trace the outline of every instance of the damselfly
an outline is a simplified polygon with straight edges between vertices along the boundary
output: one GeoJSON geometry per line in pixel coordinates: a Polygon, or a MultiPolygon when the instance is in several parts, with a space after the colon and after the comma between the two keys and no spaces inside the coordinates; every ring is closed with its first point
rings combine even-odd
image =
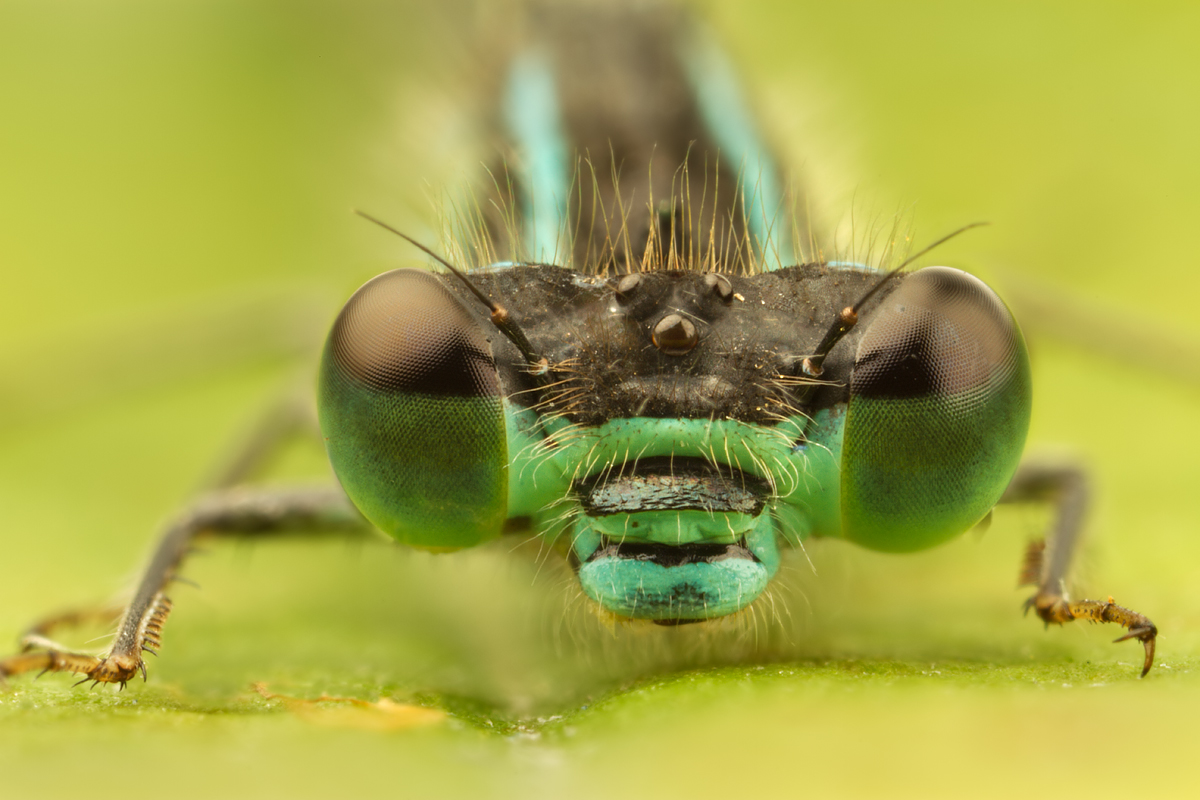
{"type": "Polygon", "coordinates": [[[980,523],[998,501],[1052,495],[1060,511],[1048,558],[1032,547],[1023,576],[1038,588],[1029,605],[1048,623],[1080,618],[1120,623],[1146,645],[1143,675],[1152,664],[1156,630],[1149,620],[1112,602],[1068,601],[1063,587],[1087,495],[1077,469],[1017,468],[1029,417],[1031,386],[1023,339],[1008,309],[985,284],[960,271],[932,266],[909,274],[828,255],[821,238],[781,205],[783,183],[767,147],[760,141],[724,59],[703,34],[677,15],[576,8],[567,14],[548,13],[506,64],[498,116],[506,145],[475,205],[465,206],[439,261],[454,275],[400,269],[372,280],[349,300],[327,341],[318,385],[322,429],[342,490],[256,490],[239,485],[293,426],[274,421],[215,482],[215,490],[176,520],[166,532],[106,655],[97,657],[62,649],[47,636],[62,618],[38,625],[25,637],[25,652],[0,663],[5,675],[37,670],[78,672],[93,681],[122,683],[145,671],[142,652],[156,649],[171,605],[166,591],[198,533],[251,534],[302,526],[361,528],[365,519],[407,545],[440,552],[470,547],[508,533],[539,536],[573,565],[584,593],[609,615],[675,626],[740,613],[759,597],[778,572],[782,549],[838,536],[881,551],[911,551],[936,545],[980,523]]]}

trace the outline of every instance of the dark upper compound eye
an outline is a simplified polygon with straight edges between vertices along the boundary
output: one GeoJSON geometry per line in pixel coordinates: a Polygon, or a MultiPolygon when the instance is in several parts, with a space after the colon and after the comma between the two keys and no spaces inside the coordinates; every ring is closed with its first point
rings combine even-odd
{"type": "Polygon", "coordinates": [[[473,545],[500,534],[507,508],[507,440],[501,387],[486,331],[433,274],[415,270],[395,270],[371,280],[353,295],[336,320],[326,343],[318,380],[318,408],[331,464],[351,500],[373,524],[404,543],[443,551],[473,545]]]}
{"type": "Polygon", "coordinates": [[[939,395],[955,401],[949,412],[966,412],[995,385],[1006,381],[1022,360],[1018,357],[1024,349],[1019,331],[1007,308],[991,289],[968,273],[944,267],[931,267],[914,273],[885,301],[859,344],[851,385],[851,394],[861,397],[913,398],[939,395]]]}
{"type": "Polygon", "coordinates": [[[1007,308],[992,290],[967,272],[935,266],[912,273],[881,304],[859,344],[852,373],[844,439],[842,504],[845,536],[868,546],[885,550],[911,550],[929,546],[965,530],[981,518],[999,498],[1016,467],[1027,431],[1031,402],[1028,361],[1021,333],[1007,308]]]}
{"type": "Polygon", "coordinates": [[[348,301],[330,333],[328,348],[335,368],[346,377],[380,392],[414,392],[465,397],[499,395],[499,382],[485,333],[463,306],[433,274],[416,270],[395,270],[376,277],[358,290],[348,301]]]}

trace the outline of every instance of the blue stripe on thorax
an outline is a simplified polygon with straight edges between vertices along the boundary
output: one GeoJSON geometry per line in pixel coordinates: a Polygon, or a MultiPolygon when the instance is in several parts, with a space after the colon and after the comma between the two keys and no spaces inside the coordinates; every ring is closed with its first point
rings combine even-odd
{"type": "Polygon", "coordinates": [[[753,244],[761,251],[763,271],[772,271],[795,261],[791,234],[791,219],[783,205],[784,196],[776,166],[768,150],[758,136],[750,113],[743,99],[733,67],[708,31],[698,30],[689,40],[680,57],[691,84],[701,115],[720,149],[722,158],[734,164],[740,171],[745,215],[753,244]]]}
{"type": "MultiPolygon", "coordinates": [[[[783,206],[784,195],[775,162],[757,134],[730,63],[709,33],[696,33],[680,56],[702,117],[727,162],[736,164],[741,175],[744,211],[753,245],[762,253],[763,270],[772,271],[793,260],[790,218],[783,206]]],[[[571,184],[571,157],[557,99],[554,73],[545,55],[535,51],[518,55],[511,64],[504,106],[505,123],[512,140],[527,165],[527,189],[522,199],[525,224],[523,256],[534,262],[556,262],[566,227],[567,205],[571,184]]]]}
{"type": "Polygon", "coordinates": [[[565,230],[566,208],[571,179],[570,156],[560,114],[552,70],[544,54],[528,52],[516,57],[511,65],[504,107],[505,122],[513,142],[527,165],[527,191],[522,199],[525,225],[523,256],[534,262],[554,263],[558,254],[560,238],[565,230]]]}

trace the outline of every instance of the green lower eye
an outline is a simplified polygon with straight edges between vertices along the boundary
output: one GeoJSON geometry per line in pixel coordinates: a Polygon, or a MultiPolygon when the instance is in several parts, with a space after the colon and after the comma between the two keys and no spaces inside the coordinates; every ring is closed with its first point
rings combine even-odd
{"type": "Polygon", "coordinates": [[[844,536],[864,546],[885,551],[908,551],[926,548],[957,535],[979,521],[999,499],[1017,467],[1027,431],[1031,407],[1031,383],[1024,341],[1007,308],[986,285],[966,273],[946,268],[926,268],[913,274],[886,300],[860,342],[853,371],[845,426],[841,492],[844,536]]]}
{"type": "Polygon", "coordinates": [[[318,399],[322,430],[333,467],[348,495],[367,518],[380,529],[409,545],[439,550],[473,546],[500,533],[507,510],[507,448],[503,404],[496,370],[484,330],[432,274],[414,270],[395,270],[366,283],[346,304],[330,334],[321,363],[318,399]]]}

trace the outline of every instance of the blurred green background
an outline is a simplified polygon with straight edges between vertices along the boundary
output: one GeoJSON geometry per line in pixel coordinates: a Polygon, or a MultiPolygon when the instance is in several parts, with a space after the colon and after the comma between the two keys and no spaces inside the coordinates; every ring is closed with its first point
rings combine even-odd
{"type": "MultiPolygon", "coordinates": [[[[451,795],[608,797],[626,795],[1010,796],[1031,791],[1099,797],[1190,794],[1200,782],[1190,767],[1200,702],[1195,492],[1200,434],[1200,328],[1192,224],[1199,216],[1200,10],[1187,3],[711,3],[705,12],[739,64],[771,138],[815,193],[814,218],[834,228],[854,209],[856,231],[911,218],[920,243],[975,219],[993,223],[942,248],[932,261],[967,267],[991,281],[1012,304],[1032,341],[1037,399],[1029,452],[1083,459],[1094,471],[1098,495],[1078,585],[1148,613],[1163,630],[1156,669],[1138,682],[1139,646],[1108,644],[1118,631],[1082,625],[1046,633],[1018,612],[1025,593],[1012,588],[1024,544],[1046,521],[1038,509],[1001,510],[991,529],[927,554],[886,558],[823,542],[787,563],[785,585],[756,622],[715,631],[606,629],[579,600],[564,566],[507,544],[441,559],[366,540],[215,545],[186,570],[203,588],[176,587],[176,609],[148,684],[86,692],[62,676],[15,680],[0,692],[0,793],[207,796],[451,795]],[[450,710],[448,721],[410,730],[378,731],[380,712],[298,714],[249,691],[256,680],[285,695],[407,699],[450,710]]],[[[0,641],[43,612],[111,597],[132,581],[157,526],[185,501],[236,437],[282,392],[307,385],[324,328],[356,285],[386,268],[419,262],[412,252],[348,213],[361,206],[433,242],[439,189],[478,180],[481,154],[464,88],[480,61],[469,4],[231,0],[0,0],[0,641]]],[[[269,478],[327,480],[318,447],[296,446],[269,478]]]]}

